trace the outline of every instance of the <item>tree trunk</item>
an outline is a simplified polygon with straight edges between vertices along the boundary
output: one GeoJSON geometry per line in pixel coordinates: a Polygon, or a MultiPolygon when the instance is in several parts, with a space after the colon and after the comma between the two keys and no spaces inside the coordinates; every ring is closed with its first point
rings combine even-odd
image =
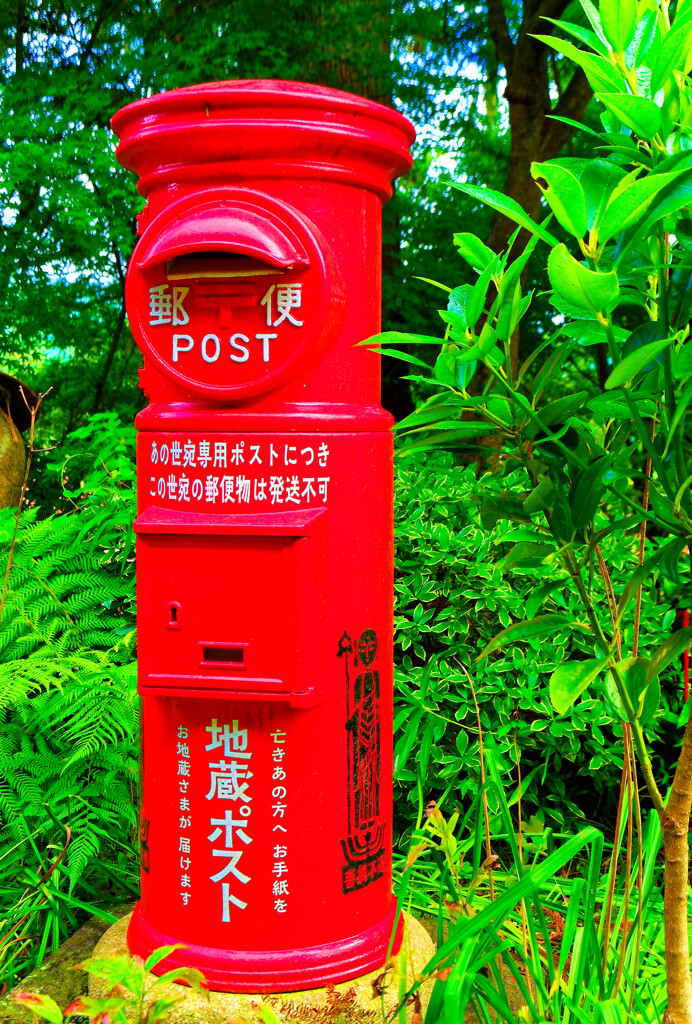
{"type": "Polygon", "coordinates": [[[692,808],[692,715],[688,722],[670,796],[661,819],[665,860],[664,883],[664,908],[665,954],[668,1000],[663,1024],[692,1024],[692,983],[690,975],[690,956],[688,930],[689,825],[692,808]]]}

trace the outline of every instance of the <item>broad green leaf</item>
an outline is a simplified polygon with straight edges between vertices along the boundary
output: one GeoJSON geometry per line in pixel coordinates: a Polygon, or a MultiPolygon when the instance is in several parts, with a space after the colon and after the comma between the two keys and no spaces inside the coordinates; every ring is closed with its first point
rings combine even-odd
{"type": "Polygon", "coordinates": [[[486,645],[476,659],[477,663],[493,651],[510,643],[534,639],[557,633],[562,629],[573,628],[576,624],[573,617],[561,614],[547,614],[513,624],[500,632],[486,645]]]}
{"type": "Polygon", "coordinates": [[[672,337],[645,345],[628,354],[612,371],[605,383],[605,388],[609,390],[629,383],[650,364],[655,361],[658,356],[676,340],[672,337]]]}
{"type": "Polygon", "coordinates": [[[513,545],[506,556],[500,559],[497,564],[503,571],[519,567],[529,568],[539,566],[545,556],[554,552],[555,548],[553,544],[523,542],[513,545]]]}
{"type": "Polygon", "coordinates": [[[589,391],[582,391],[574,394],[568,395],[554,401],[543,407],[540,411],[540,415],[542,423],[548,426],[558,423],[564,423],[568,418],[576,413],[587,402],[589,395],[589,391]]]}
{"type": "Polygon", "coordinates": [[[586,15],[591,25],[594,32],[608,52],[610,46],[604,32],[601,17],[599,12],[592,0],[580,0],[580,4],[586,15]]]}
{"type": "Polygon", "coordinates": [[[469,284],[465,284],[454,288],[449,294],[447,304],[447,309],[450,313],[459,315],[462,319],[465,327],[470,326],[467,314],[467,307],[473,291],[473,286],[469,284]]]}
{"type": "Polygon", "coordinates": [[[552,507],[552,501],[555,490],[554,485],[549,476],[544,476],[523,502],[524,511],[529,515],[552,507]]]}
{"type": "MultiPolygon", "coordinates": [[[[650,665],[649,659],[629,657],[615,664],[634,710],[635,717],[644,723],[654,716],[660,700],[660,687],[656,679],[649,679],[647,675],[650,665]]],[[[606,683],[606,692],[613,709],[623,721],[628,721],[628,716],[611,673],[606,683]]]]}
{"type": "Polygon", "coordinates": [[[496,254],[475,235],[470,233],[454,233],[453,242],[462,257],[473,268],[480,272],[496,260],[496,254]]]}
{"type": "Polygon", "coordinates": [[[664,38],[652,69],[650,85],[652,98],[658,91],[671,77],[675,71],[684,71],[687,59],[692,47],[692,34],[689,23],[684,21],[680,24],[677,19],[671,30],[664,38]]]}
{"type": "Polygon", "coordinates": [[[562,53],[576,64],[582,68],[594,92],[598,94],[603,92],[610,93],[613,89],[619,87],[624,96],[627,92],[627,84],[618,68],[614,66],[610,60],[598,55],[585,52],[567,41],[554,36],[536,34],[534,37],[549,47],[562,53]]]}
{"type": "Polygon", "coordinates": [[[551,675],[549,685],[550,698],[554,708],[560,714],[565,714],[583,691],[594,681],[607,665],[607,659],[588,659],[579,661],[568,661],[560,665],[551,675]]]}
{"type": "Polygon", "coordinates": [[[613,236],[626,230],[649,215],[653,199],[680,176],[677,172],[666,174],[649,174],[635,181],[608,204],[598,229],[599,243],[605,243],[613,236]]]}
{"type": "MultiPolygon", "coordinates": [[[[587,404],[592,411],[596,422],[604,424],[607,419],[622,420],[628,420],[632,419],[631,411],[621,392],[610,392],[593,397],[587,404]]],[[[631,396],[641,416],[645,418],[655,416],[657,412],[657,405],[648,395],[642,392],[634,392],[631,396]]]]}
{"type": "Polygon", "coordinates": [[[575,528],[572,520],[569,500],[566,488],[562,480],[558,476],[554,480],[556,492],[553,507],[552,525],[555,532],[560,539],[567,542],[571,541],[575,528]]]}
{"type": "Polygon", "coordinates": [[[624,52],[634,36],[638,20],[636,0],[600,0],[600,14],[602,27],[608,41],[616,52],[620,53],[624,52]]]}
{"type": "Polygon", "coordinates": [[[592,160],[584,161],[584,166],[580,173],[580,181],[585,195],[587,206],[587,220],[589,228],[597,227],[608,203],[617,193],[628,176],[625,171],[611,160],[598,158],[592,160]]]}
{"type": "Polygon", "coordinates": [[[434,377],[440,384],[452,386],[456,386],[456,380],[455,371],[457,355],[459,351],[457,345],[445,346],[443,351],[437,357],[434,368],[434,377]]]}
{"type": "Polygon", "coordinates": [[[651,657],[646,677],[647,683],[655,678],[673,661],[679,657],[692,643],[692,627],[686,627],[676,632],[657,648],[651,657]]]}
{"type": "Polygon", "coordinates": [[[497,498],[484,496],[481,503],[481,522],[484,529],[491,530],[499,521],[506,520],[528,523],[530,519],[524,511],[523,504],[520,500],[508,497],[502,498],[497,498]]]}
{"type": "Polygon", "coordinates": [[[612,454],[607,454],[593,463],[585,470],[579,474],[570,492],[570,508],[572,519],[575,529],[580,529],[588,525],[593,519],[597,510],[606,487],[604,480],[605,475],[612,463],[612,454]]]}
{"type": "Polygon", "coordinates": [[[541,225],[536,224],[525,212],[517,202],[499,192],[465,183],[450,182],[452,186],[503,214],[522,227],[537,235],[553,247],[558,241],[541,225]]]}
{"type": "Polygon", "coordinates": [[[558,220],[566,230],[579,239],[583,238],[587,229],[587,220],[586,197],[575,170],[559,161],[547,161],[542,163],[532,162],[531,167],[531,174],[558,220]]]}
{"type": "Polygon", "coordinates": [[[684,379],[692,373],[692,342],[688,341],[675,354],[673,360],[673,368],[674,374],[677,379],[684,379]]]}
{"type": "MultiPolygon", "coordinates": [[[[556,25],[562,30],[586,45],[602,56],[608,58],[610,51],[608,45],[599,35],[584,26],[563,20],[559,20],[545,16],[545,20],[556,25]]],[[[554,118],[570,123],[579,128],[586,128],[577,122],[571,122],[566,118],[554,118]]],[[[591,129],[584,129],[588,131],[591,129]]]]}
{"type": "MultiPolygon", "coordinates": [[[[692,202],[692,170],[686,165],[679,168],[680,173],[677,181],[669,185],[653,201],[647,217],[646,221],[636,227],[622,239],[618,242],[615,255],[615,262],[619,263],[631,252],[637,249],[651,232],[655,224],[660,220],[675,213],[692,202]]],[[[688,159],[692,154],[684,154],[688,159]]]]}
{"type": "Polygon", "coordinates": [[[561,243],[551,251],[548,261],[548,274],[552,288],[574,305],[590,309],[596,313],[604,311],[613,305],[619,296],[619,286],[617,274],[613,272],[602,273],[586,268],[570,255],[565,245],[561,243]]]}
{"type": "Polygon", "coordinates": [[[617,117],[621,123],[628,127],[638,136],[643,139],[650,140],[661,131],[662,123],[662,113],[660,108],[651,100],[638,96],[598,91],[598,98],[602,101],[609,111],[617,117]]]}

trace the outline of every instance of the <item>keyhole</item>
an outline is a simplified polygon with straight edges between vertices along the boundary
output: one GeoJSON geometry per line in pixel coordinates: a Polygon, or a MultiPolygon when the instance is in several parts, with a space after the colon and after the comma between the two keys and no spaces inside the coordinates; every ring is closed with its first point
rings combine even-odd
{"type": "Polygon", "coordinates": [[[177,630],[181,628],[181,607],[179,602],[169,602],[168,608],[169,614],[169,620],[167,624],[167,629],[175,629],[177,630]]]}
{"type": "Polygon", "coordinates": [[[177,620],[177,609],[175,605],[172,605],[170,610],[171,614],[171,622],[176,624],[177,620]]]}

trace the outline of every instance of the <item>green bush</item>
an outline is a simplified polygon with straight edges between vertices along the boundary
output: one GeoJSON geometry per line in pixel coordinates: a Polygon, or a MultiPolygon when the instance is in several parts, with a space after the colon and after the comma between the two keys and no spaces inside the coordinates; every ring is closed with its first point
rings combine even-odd
{"type": "MultiPolygon", "coordinates": [[[[516,760],[520,758],[524,812],[530,828],[574,829],[578,819],[613,822],[623,760],[618,726],[597,684],[562,717],[552,708],[548,690],[549,675],[567,657],[589,656],[588,638],[566,629],[549,637],[510,644],[476,664],[477,656],[498,632],[513,623],[545,612],[568,611],[578,620],[584,615],[569,578],[554,557],[554,545],[536,546],[534,531],[497,517],[489,488],[504,498],[522,499],[521,471],[477,477],[476,465],[457,465],[449,453],[399,459],[397,473],[395,528],[396,545],[395,674],[395,773],[401,820],[412,815],[405,798],[416,804],[420,796],[437,796],[452,782],[454,799],[464,801],[476,793],[479,783],[478,726],[473,691],[477,699],[483,733],[494,737],[503,771],[517,779],[516,760]]],[[[669,633],[675,616],[669,601],[652,591],[643,594],[641,644],[645,648],[652,638],[669,633]]],[[[668,671],[657,723],[660,736],[668,721],[677,722],[681,700],[679,671],[668,671]]],[[[635,538],[606,536],[602,541],[604,556],[613,568],[613,584],[619,594],[625,582],[615,567],[625,565],[635,538]]],[[[607,615],[606,599],[600,577],[591,582],[597,601],[607,615]]],[[[624,627],[625,639],[632,631],[631,615],[624,627]]]]}

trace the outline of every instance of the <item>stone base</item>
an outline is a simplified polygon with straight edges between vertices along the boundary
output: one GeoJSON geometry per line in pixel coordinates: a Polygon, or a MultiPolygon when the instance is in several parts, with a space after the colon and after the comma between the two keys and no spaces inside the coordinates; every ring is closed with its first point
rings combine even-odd
{"type": "MultiPolygon", "coordinates": [[[[171,1024],[260,1024],[263,1018],[258,1010],[260,1006],[269,1006],[281,1024],[312,1019],[318,1020],[319,1009],[328,1009],[330,1019],[341,1017],[364,1024],[370,1021],[375,1024],[382,1021],[382,1002],[376,988],[384,972],[379,970],[332,987],[271,994],[243,994],[211,992],[209,1000],[191,990],[185,990],[185,997],[172,1008],[169,1017],[171,1024]]],[[[394,1010],[399,999],[399,984],[405,960],[408,986],[412,983],[414,974],[422,971],[434,952],[434,943],[422,925],[414,918],[408,918],[402,950],[392,961],[392,968],[385,975],[384,1006],[386,1015],[394,1010]]],[[[127,915],[106,931],[94,950],[94,956],[104,957],[128,954],[126,935],[131,915],[127,915]]],[[[145,1004],[165,996],[180,996],[181,986],[174,984],[159,985],[147,996],[145,1004]]],[[[89,995],[102,996],[109,990],[106,981],[89,976],[89,995]]],[[[430,991],[429,985],[420,993],[424,1011],[430,991]]],[[[409,1006],[406,1017],[410,1020],[413,1012],[409,1006]]]]}

